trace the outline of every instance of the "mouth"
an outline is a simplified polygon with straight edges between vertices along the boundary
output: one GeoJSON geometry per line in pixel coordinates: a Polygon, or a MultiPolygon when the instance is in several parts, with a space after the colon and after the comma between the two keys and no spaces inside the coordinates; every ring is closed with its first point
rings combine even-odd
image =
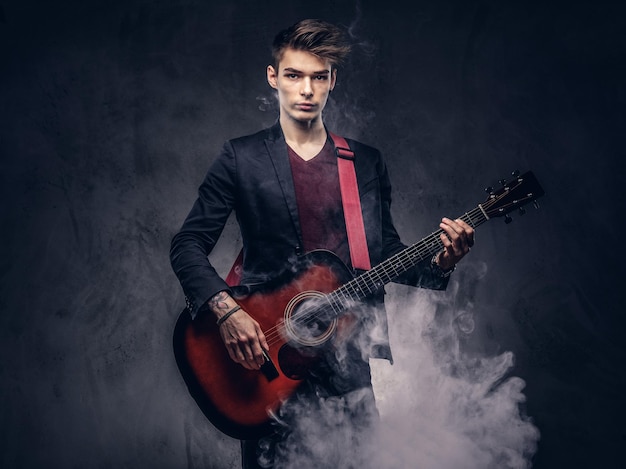
{"type": "Polygon", "coordinates": [[[306,102],[302,102],[304,103],[298,103],[296,104],[296,108],[303,111],[312,111],[316,106],[315,104],[306,102]]]}

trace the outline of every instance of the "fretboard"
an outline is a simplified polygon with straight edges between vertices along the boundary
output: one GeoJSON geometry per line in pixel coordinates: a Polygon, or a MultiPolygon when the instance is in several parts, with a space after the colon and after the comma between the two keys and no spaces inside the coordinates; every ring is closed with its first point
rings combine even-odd
{"type": "MultiPolygon", "coordinates": [[[[439,229],[418,242],[399,252],[330,293],[326,295],[328,301],[334,311],[337,315],[355,303],[367,298],[381,289],[386,284],[393,281],[413,267],[424,260],[430,258],[444,247],[440,237],[444,230],[439,229]]],[[[480,205],[459,218],[469,225],[474,228],[485,222],[489,219],[480,205]]]]}

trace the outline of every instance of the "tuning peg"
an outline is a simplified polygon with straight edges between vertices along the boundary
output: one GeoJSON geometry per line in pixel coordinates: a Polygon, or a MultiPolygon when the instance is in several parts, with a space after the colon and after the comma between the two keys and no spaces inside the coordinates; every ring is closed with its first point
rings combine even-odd
{"type": "Polygon", "coordinates": [[[504,179],[500,179],[499,182],[502,186],[505,186],[507,181],[504,179]]]}
{"type": "Polygon", "coordinates": [[[493,194],[494,191],[492,187],[490,186],[486,188],[485,187],[485,192],[489,194],[489,195],[493,194]]]}
{"type": "Polygon", "coordinates": [[[524,215],[526,212],[525,208],[520,206],[518,210],[520,215],[524,215]]]}
{"type": "Polygon", "coordinates": [[[516,169],[516,170],[513,171],[512,174],[513,177],[516,178],[520,175],[520,171],[516,169]]]}
{"type": "Polygon", "coordinates": [[[513,219],[507,214],[504,219],[505,223],[507,224],[511,223],[513,219]]]}

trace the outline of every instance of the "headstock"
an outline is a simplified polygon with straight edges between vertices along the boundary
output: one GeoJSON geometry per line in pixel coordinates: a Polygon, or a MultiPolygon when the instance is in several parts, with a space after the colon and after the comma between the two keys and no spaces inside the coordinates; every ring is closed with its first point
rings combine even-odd
{"type": "Polygon", "coordinates": [[[518,209],[521,215],[525,213],[524,206],[532,202],[538,207],[536,199],[544,195],[544,191],[532,172],[529,171],[520,176],[518,171],[514,171],[512,181],[499,180],[503,187],[495,191],[490,187],[485,190],[490,194],[485,202],[479,206],[487,218],[504,217],[507,224],[512,220],[509,213],[518,209]]]}

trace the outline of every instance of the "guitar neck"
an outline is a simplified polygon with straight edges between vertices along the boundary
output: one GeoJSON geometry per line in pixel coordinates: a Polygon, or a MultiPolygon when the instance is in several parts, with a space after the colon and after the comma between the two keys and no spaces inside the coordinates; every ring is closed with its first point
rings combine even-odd
{"type": "MultiPolygon", "coordinates": [[[[327,294],[327,298],[336,314],[350,307],[354,302],[358,302],[370,296],[381,289],[386,284],[393,281],[419,263],[430,258],[444,247],[440,237],[444,230],[439,229],[418,242],[401,251],[332,292],[327,294]]],[[[489,218],[480,204],[476,208],[466,213],[459,218],[469,225],[474,228],[486,222],[489,218]]]]}

